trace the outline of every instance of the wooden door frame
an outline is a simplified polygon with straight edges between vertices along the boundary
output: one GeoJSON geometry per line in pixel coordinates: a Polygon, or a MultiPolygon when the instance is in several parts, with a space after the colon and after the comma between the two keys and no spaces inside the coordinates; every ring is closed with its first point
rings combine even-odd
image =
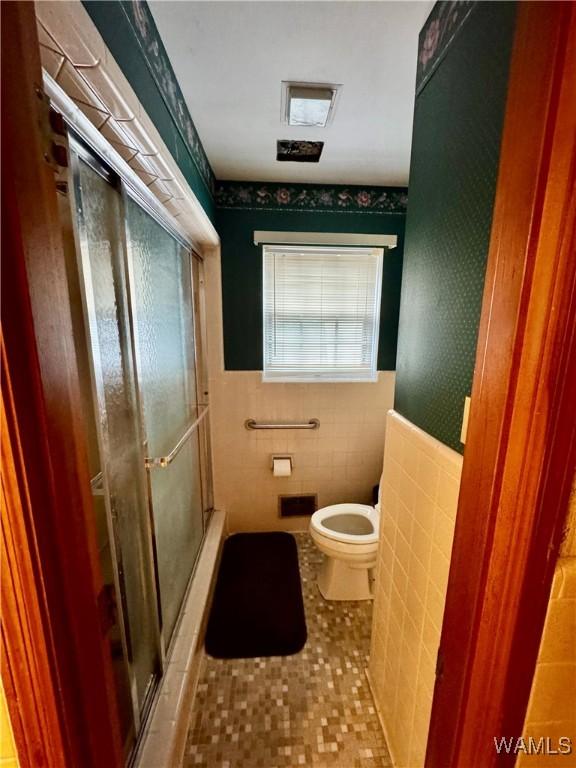
{"type": "Polygon", "coordinates": [[[426,759],[427,768],[514,765],[515,754],[497,755],[493,737],[521,737],[556,562],[563,534],[576,457],[576,146],[576,80],[576,5],[568,3],[519,2],[492,228],[461,486],[426,759]]]}
{"type": "MultiPolygon", "coordinates": [[[[1,672],[21,767],[67,765],[68,749],[62,729],[57,699],[57,682],[53,677],[51,659],[54,651],[53,638],[45,629],[42,600],[38,590],[42,588],[40,573],[36,578],[34,565],[40,558],[33,528],[28,524],[32,517],[31,501],[20,443],[13,391],[2,338],[1,343],[2,367],[2,387],[0,403],[1,484],[2,492],[1,560],[2,564],[1,594],[2,616],[1,655],[1,672]]],[[[3,249],[7,242],[3,238],[3,249]]]]}
{"type": "Polygon", "coordinates": [[[43,94],[34,2],[7,2],[1,4],[2,28],[2,269],[3,412],[2,519],[4,553],[2,580],[2,674],[9,682],[6,693],[21,766],[45,766],[49,768],[121,768],[123,759],[109,643],[103,632],[101,602],[102,586],[86,452],[86,437],[74,345],[64,255],[58,213],[47,102],[43,94]]]}

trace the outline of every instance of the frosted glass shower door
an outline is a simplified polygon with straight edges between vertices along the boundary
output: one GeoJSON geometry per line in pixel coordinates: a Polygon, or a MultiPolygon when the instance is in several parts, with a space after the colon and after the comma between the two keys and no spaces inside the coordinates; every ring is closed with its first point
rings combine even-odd
{"type": "Polygon", "coordinates": [[[198,419],[203,413],[197,397],[191,253],[135,201],[126,197],[126,211],[136,353],[148,457],[171,457],[167,462],[153,464],[148,470],[154,523],[163,635],[165,644],[169,645],[203,537],[203,516],[198,419]]]}
{"type": "Polygon", "coordinates": [[[155,580],[152,562],[152,545],[148,515],[146,476],[144,467],[138,398],[130,334],[128,298],[124,252],[124,232],[121,197],[115,178],[93,158],[88,158],[89,163],[75,156],[75,196],[80,246],[80,273],[82,278],[84,310],[87,321],[98,438],[108,524],[111,531],[123,629],[122,641],[129,664],[135,727],[138,727],[161,667],[155,580]]]}

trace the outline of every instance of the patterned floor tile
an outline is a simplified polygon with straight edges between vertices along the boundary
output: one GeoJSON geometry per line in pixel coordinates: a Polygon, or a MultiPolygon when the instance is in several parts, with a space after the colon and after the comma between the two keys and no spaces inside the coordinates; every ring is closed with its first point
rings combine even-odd
{"type": "Polygon", "coordinates": [[[184,768],[281,768],[303,766],[322,768],[388,768],[391,763],[365,675],[369,649],[372,606],[371,602],[328,602],[321,597],[316,584],[315,575],[322,557],[307,534],[296,534],[308,630],[308,640],[303,650],[294,656],[228,660],[205,658],[188,736],[184,768]]]}

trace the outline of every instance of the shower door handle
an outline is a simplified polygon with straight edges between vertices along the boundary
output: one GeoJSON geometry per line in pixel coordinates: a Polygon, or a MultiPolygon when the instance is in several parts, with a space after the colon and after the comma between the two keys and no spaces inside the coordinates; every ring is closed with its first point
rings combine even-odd
{"type": "Polygon", "coordinates": [[[208,412],[210,406],[204,406],[202,411],[196,420],[192,422],[180,438],[174,447],[167,455],[159,457],[145,457],[145,463],[146,469],[161,468],[165,468],[169,466],[176,457],[182,448],[197,428],[208,412]]]}

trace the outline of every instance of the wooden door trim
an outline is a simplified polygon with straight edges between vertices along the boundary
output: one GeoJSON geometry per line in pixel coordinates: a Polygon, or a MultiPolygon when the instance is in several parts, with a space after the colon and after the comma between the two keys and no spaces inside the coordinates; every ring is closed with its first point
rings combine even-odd
{"type": "Polygon", "coordinates": [[[427,768],[513,765],[516,755],[496,755],[493,737],[521,736],[555,565],[563,533],[576,457],[576,273],[575,196],[576,174],[576,105],[574,98],[576,63],[576,7],[571,3],[518,3],[517,20],[472,395],[472,401],[440,651],[442,672],[436,680],[426,760],[427,768]]]}
{"type": "MultiPolygon", "coordinates": [[[[7,671],[13,684],[9,693],[19,756],[28,754],[30,735],[48,728],[47,741],[60,746],[59,759],[42,762],[39,756],[33,765],[63,768],[118,768],[123,762],[109,642],[103,633],[98,598],[102,585],[86,454],[86,438],[74,345],[66,273],[51,154],[52,150],[47,105],[43,94],[34,2],[2,2],[2,328],[6,382],[10,382],[11,451],[14,464],[5,466],[18,477],[21,497],[6,505],[6,519],[16,514],[19,502],[24,512],[27,553],[12,551],[13,557],[4,564],[15,583],[24,578],[31,611],[41,618],[42,633],[32,648],[17,616],[10,611],[3,618],[3,637],[14,647],[22,649],[21,664],[6,655],[7,671]],[[49,704],[55,700],[59,717],[42,718],[34,707],[24,706],[24,692],[30,681],[29,672],[38,664],[44,669],[38,694],[49,704]]],[[[22,617],[24,594],[14,594],[22,617]]]]}
{"type": "Polygon", "coordinates": [[[3,342],[2,343],[2,391],[0,403],[1,484],[2,496],[1,558],[2,566],[1,592],[2,614],[1,653],[1,672],[21,767],[66,765],[69,760],[64,739],[57,701],[58,684],[51,661],[54,649],[49,629],[42,617],[43,587],[40,574],[35,575],[34,563],[38,561],[39,554],[33,528],[30,524],[32,513],[19,437],[12,390],[3,342]]]}

